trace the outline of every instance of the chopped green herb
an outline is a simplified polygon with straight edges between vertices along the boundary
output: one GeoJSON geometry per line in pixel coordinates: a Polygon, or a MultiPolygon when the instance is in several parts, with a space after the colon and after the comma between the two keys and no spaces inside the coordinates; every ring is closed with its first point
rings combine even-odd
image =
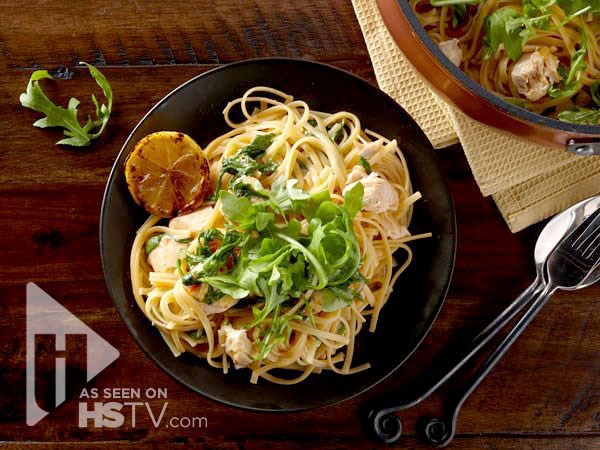
{"type": "Polygon", "coordinates": [[[198,330],[188,331],[188,334],[194,339],[199,339],[203,336],[204,332],[203,329],[196,329],[198,330]]]}
{"type": "Polygon", "coordinates": [[[156,235],[151,237],[146,243],[145,248],[146,255],[149,255],[153,250],[157,248],[160,243],[161,239],[167,234],[162,234],[156,235]]]}
{"type": "Polygon", "coordinates": [[[328,134],[330,138],[334,143],[338,144],[340,143],[343,136],[343,123],[341,122],[336,122],[335,124],[330,127],[328,127],[328,134]]]}
{"type": "Polygon", "coordinates": [[[89,116],[87,122],[82,126],[79,121],[77,108],[80,103],[78,99],[71,97],[66,109],[53,103],[44,93],[39,83],[43,79],[54,79],[47,70],[37,70],[31,76],[25,93],[20,94],[20,101],[23,106],[45,114],[46,117],[37,120],[33,125],[40,128],[55,127],[64,127],[64,133],[67,137],[57,142],[57,144],[80,147],[89,145],[93,139],[98,138],[104,130],[109,120],[112,108],[113,96],[111,87],[104,75],[92,65],[81,62],[89,68],[90,73],[102,90],[108,104],[100,104],[94,95],[90,96],[95,106],[96,120],[92,120],[89,116]]]}
{"type": "Polygon", "coordinates": [[[176,262],[176,267],[180,277],[183,277],[185,275],[181,267],[181,260],[178,258],[176,262]]]}
{"type": "Polygon", "coordinates": [[[367,173],[368,174],[372,173],[372,168],[369,162],[362,156],[360,156],[359,159],[359,165],[364,168],[367,173]]]}
{"type": "Polygon", "coordinates": [[[316,119],[312,118],[311,118],[307,121],[307,122],[310,126],[315,127],[319,124],[317,122],[316,119]]]}
{"type": "Polygon", "coordinates": [[[256,136],[250,144],[240,149],[230,158],[225,158],[222,163],[222,168],[217,181],[217,185],[215,195],[217,199],[221,189],[222,177],[227,173],[235,176],[248,175],[253,175],[257,170],[266,175],[272,174],[275,170],[277,166],[273,161],[259,162],[258,159],[264,155],[267,149],[271,144],[275,136],[274,132],[269,134],[261,135],[256,136]]]}
{"type": "Polygon", "coordinates": [[[211,304],[219,300],[224,297],[225,294],[222,292],[209,285],[206,293],[204,297],[203,296],[203,301],[204,303],[211,304]]]}

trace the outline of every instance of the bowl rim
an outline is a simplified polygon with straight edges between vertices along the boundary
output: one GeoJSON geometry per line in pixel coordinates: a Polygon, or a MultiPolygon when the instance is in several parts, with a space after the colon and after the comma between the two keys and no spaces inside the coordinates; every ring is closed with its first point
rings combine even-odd
{"type": "MultiPolygon", "coordinates": [[[[600,125],[574,124],[538,114],[512,104],[493,94],[467,75],[450,61],[439,48],[422,26],[407,0],[376,0],[379,11],[396,44],[405,51],[400,35],[407,41],[416,38],[421,45],[419,49],[428,53],[424,56],[432,61],[447,80],[462,87],[464,94],[470,94],[500,113],[516,121],[524,122],[537,128],[541,127],[546,128],[548,132],[560,132],[573,135],[572,137],[596,138],[600,137],[600,125]],[[397,21],[398,15],[406,20],[410,28],[411,34],[402,31],[403,25],[397,21]]],[[[449,94],[446,89],[438,86],[432,79],[432,74],[422,72],[415,63],[413,55],[405,55],[417,72],[460,109],[474,119],[492,126],[483,114],[469,114],[465,109],[471,110],[468,103],[469,99],[449,94]]],[[[512,130],[499,128],[504,131],[511,132],[512,130]]]]}
{"type": "MultiPolygon", "coordinates": [[[[448,199],[448,217],[447,221],[449,228],[448,236],[450,247],[449,258],[450,262],[446,275],[442,281],[442,288],[439,293],[438,300],[434,313],[430,315],[423,329],[421,336],[417,338],[413,347],[395,367],[382,376],[346,397],[337,399],[314,406],[294,407],[287,407],[276,409],[258,406],[242,405],[222,398],[191,385],[178,375],[177,371],[157,358],[136,334],[132,333],[130,329],[131,325],[120,305],[115,300],[115,293],[109,281],[111,277],[107,270],[108,263],[105,246],[106,208],[122,156],[135,133],[149,117],[171,97],[199,79],[230,68],[251,64],[287,62],[313,65],[351,77],[356,81],[377,90],[392,102],[409,117],[411,116],[394,100],[387,94],[366,80],[344,69],[325,63],[300,58],[286,57],[262,57],[237,61],[219,66],[201,73],[178,85],[159,100],[144,114],[128,135],[116,156],[106,183],[102,198],[99,222],[99,248],[104,279],[108,293],[123,323],[138,346],[153,363],[175,380],[195,393],[218,403],[241,410],[272,413],[309,411],[333,406],[352,399],[371,389],[393,375],[414,353],[420,346],[431,330],[441,311],[446,300],[451,283],[455,267],[457,246],[457,223],[454,199],[448,185],[446,176],[439,167],[438,162],[434,161],[446,191],[448,199]]],[[[411,117],[414,124],[422,131],[411,117]]]]}

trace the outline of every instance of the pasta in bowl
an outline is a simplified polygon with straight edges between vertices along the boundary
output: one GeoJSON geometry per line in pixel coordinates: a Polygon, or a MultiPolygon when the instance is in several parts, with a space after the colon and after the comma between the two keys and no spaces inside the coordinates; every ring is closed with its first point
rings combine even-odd
{"type": "Polygon", "coordinates": [[[507,101],[531,111],[567,122],[600,126],[600,49],[597,44],[600,37],[600,1],[548,0],[410,0],[410,5],[427,32],[453,64],[457,66],[486,89],[507,101]]]}
{"type": "MultiPolygon", "coordinates": [[[[126,140],[108,179],[100,217],[100,250],[107,289],[120,316],[141,349],[161,369],[196,393],[232,406],[261,411],[297,411],[334,404],[359,394],[392,374],[418,346],[431,327],[443,303],[453,269],[455,242],[455,218],[452,200],[431,145],[410,116],[387,95],[360,78],[332,66],[296,59],[273,58],[238,62],[203,73],[175,88],[142,118],[126,140]],[[266,304],[258,281],[266,275],[253,260],[253,271],[261,274],[252,294],[232,299],[236,304],[222,313],[213,309],[228,302],[200,300],[208,286],[201,278],[219,276],[240,281],[233,269],[244,244],[225,263],[225,270],[210,274],[196,267],[209,255],[198,248],[216,252],[222,245],[228,230],[235,232],[228,238],[257,238],[272,224],[282,228],[309,252],[328,275],[326,289],[339,288],[348,293],[366,284],[377,299],[382,298],[374,332],[370,332],[374,308],[343,295],[339,305],[331,304],[332,312],[311,310],[317,326],[326,329],[325,319],[330,321],[329,336],[314,350],[313,365],[266,369],[265,377],[258,371],[283,356],[286,345],[303,344],[295,339],[303,333],[295,325],[314,326],[303,303],[288,316],[297,316],[269,336],[284,338],[271,340],[267,334],[274,309],[257,325],[258,331],[249,327],[266,304]],[[375,226],[356,221],[382,215],[346,204],[348,175],[354,170],[367,172],[369,168],[392,185],[404,186],[403,167],[407,167],[414,192],[396,190],[399,202],[421,192],[398,225],[406,225],[414,236],[431,233],[433,237],[401,242],[412,251],[412,259],[400,276],[390,279],[391,295],[384,297],[374,272],[388,263],[369,257],[370,266],[360,257],[355,271],[357,244],[359,256],[365,243],[372,243],[378,256],[386,254],[384,239],[363,239],[361,228],[372,233],[375,226]],[[239,102],[230,106],[228,115],[233,127],[225,122],[223,112],[231,102],[256,86],[268,86],[291,95],[281,96],[272,92],[250,93],[246,102],[248,115],[280,105],[260,128],[253,124],[246,135],[240,124],[248,120],[239,102]],[[235,361],[226,354],[226,324],[246,335],[253,345],[246,361],[251,368],[235,370],[235,361]],[[304,151],[290,152],[294,142],[306,138],[312,148],[321,138],[339,152],[342,137],[354,140],[357,151],[349,147],[337,166],[331,166],[326,152],[316,147],[307,163],[304,151]],[[230,220],[220,211],[221,195],[236,201],[249,201],[255,213],[244,208],[254,220],[230,220]],[[334,225],[342,233],[332,237],[333,224],[324,230],[324,239],[312,239],[310,219],[302,226],[306,214],[315,219],[315,205],[325,204],[318,217],[324,227],[326,219],[343,215],[334,225]],[[234,188],[237,175],[224,172],[220,184],[225,194],[215,195],[222,167],[231,172],[259,164],[266,170],[245,176],[256,178],[234,188]],[[280,212],[259,205],[279,190],[277,205],[291,192],[290,202],[303,211],[280,212]],[[136,237],[138,241],[139,283],[133,292],[131,263],[136,237]],[[286,107],[301,118],[291,120],[290,130],[299,129],[284,142],[286,107]],[[154,265],[166,283],[159,288],[148,302],[152,287],[154,265]],[[181,297],[191,316],[179,312],[174,293],[181,289],[192,297],[181,297]],[[206,361],[208,344],[205,330],[213,330],[213,367],[206,361]],[[176,358],[160,332],[164,329],[181,347],[172,347],[181,354],[176,358]],[[343,376],[326,367],[328,351],[336,369],[343,372],[345,363],[352,375],[343,376]],[[335,320],[358,324],[354,338],[343,326],[334,326],[335,320]],[[173,316],[173,325],[161,318],[152,326],[154,310],[173,316]],[[379,154],[365,155],[362,167],[360,155],[370,140],[379,154]],[[302,100],[310,107],[308,119],[302,118],[303,108],[290,108],[302,100]],[[267,379],[270,375],[290,383],[305,375],[303,381],[282,386],[267,379]],[[260,359],[261,342],[274,343],[265,358],[260,359]],[[352,114],[337,118],[317,111],[346,111],[352,114]],[[180,256],[182,275],[167,255],[180,256]],[[329,280],[335,260],[341,264],[335,279],[329,280]],[[268,198],[240,195],[250,188],[268,198]],[[334,250],[326,262],[318,247],[334,250]],[[396,169],[382,167],[383,159],[392,161],[396,169]],[[344,119],[343,130],[329,126],[344,119]],[[355,211],[350,228],[344,217],[355,211]],[[264,105],[248,98],[268,97],[264,105]],[[357,312],[347,313],[347,306],[356,304],[357,312]],[[342,170],[339,182],[331,173],[342,170]],[[200,318],[210,316],[205,329],[200,318]],[[225,356],[228,374],[222,374],[225,356]],[[258,384],[249,383],[256,372],[258,384]],[[365,130],[376,130],[381,136],[370,134],[365,130]],[[354,280],[342,280],[351,272],[354,280]],[[403,161],[393,144],[396,140],[403,161]],[[206,248],[203,234],[210,238],[206,248]],[[278,138],[284,145],[277,151],[278,138]]],[[[299,254],[288,249],[279,266],[280,280],[299,277],[287,263],[300,268],[299,254]]],[[[305,250],[295,247],[303,253],[305,271],[303,278],[317,287],[319,280],[306,277],[321,272],[311,263],[305,250]]],[[[391,277],[406,261],[408,253],[401,245],[392,256],[398,265],[392,266],[391,277]]],[[[287,295],[280,305],[278,317],[296,307],[298,296],[287,295]]],[[[231,335],[229,352],[245,349],[231,335]]],[[[122,357],[140,358],[135,349],[129,347],[122,357]]],[[[391,252],[398,245],[386,235],[391,252]]],[[[368,202],[367,189],[363,185],[362,200],[368,202]]],[[[377,221],[386,233],[391,225],[377,221]]],[[[218,265],[216,261],[207,263],[207,270],[218,265]]],[[[291,243],[278,241],[273,243],[282,247],[291,243]]],[[[279,360],[286,367],[296,363],[279,360]]],[[[265,243],[264,251],[274,255],[265,243]]]]}
{"type": "MultiPolygon", "coordinates": [[[[159,215],[151,215],[138,232],[132,248],[130,265],[132,289],[138,306],[158,330],[175,356],[188,351],[227,373],[231,369],[249,368],[253,384],[261,377],[276,384],[297,384],[313,373],[325,370],[346,375],[369,369],[369,363],[353,364],[354,341],[364,328],[374,331],[382,310],[391,295],[395,281],[413,259],[409,241],[431,237],[431,233],[412,235],[409,230],[413,204],[420,199],[420,192],[413,192],[406,162],[397,142],[362,127],[358,116],[346,111],[331,113],[312,111],[307,103],[270,87],[254,87],[225,107],[224,118],[231,130],[211,141],[202,152],[208,162],[212,195],[204,200],[195,211],[182,214],[163,224],[159,215]],[[244,119],[237,124],[231,117],[236,107],[244,119]]],[[[171,178],[182,177],[179,170],[171,178]]]]}

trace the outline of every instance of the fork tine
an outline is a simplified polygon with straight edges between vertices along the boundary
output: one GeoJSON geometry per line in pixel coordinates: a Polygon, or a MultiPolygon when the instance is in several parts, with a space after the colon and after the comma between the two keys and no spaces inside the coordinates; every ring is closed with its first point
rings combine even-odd
{"type": "MultiPolygon", "coordinates": [[[[600,225],[600,208],[594,212],[582,225],[586,225],[580,233],[574,240],[570,246],[577,251],[580,251],[581,247],[586,244],[587,241],[594,236],[600,225]]],[[[578,232],[576,230],[574,233],[578,232]]]]}
{"type": "Polygon", "coordinates": [[[600,233],[597,233],[582,253],[582,256],[587,259],[593,259],[594,253],[598,252],[600,248],[600,233]]]}

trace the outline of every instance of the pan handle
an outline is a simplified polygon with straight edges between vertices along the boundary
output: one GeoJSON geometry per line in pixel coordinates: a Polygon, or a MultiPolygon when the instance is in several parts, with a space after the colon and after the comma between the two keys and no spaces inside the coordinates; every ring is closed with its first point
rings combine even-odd
{"type": "Polygon", "coordinates": [[[566,151],[581,156],[600,155],[600,140],[593,140],[589,138],[585,138],[583,139],[569,139],[566,144],[566,151]]]}

